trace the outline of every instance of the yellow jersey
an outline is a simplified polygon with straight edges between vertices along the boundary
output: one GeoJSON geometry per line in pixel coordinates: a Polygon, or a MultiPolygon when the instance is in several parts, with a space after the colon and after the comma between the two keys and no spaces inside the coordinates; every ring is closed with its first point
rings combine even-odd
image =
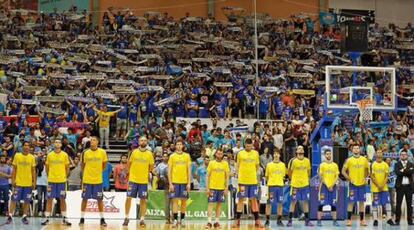
{"type": "Polygon", "coordinates": [[[208,188],[210,189],[217,190],[225,190],[226,188],[226,181],[229,175],[230,170],[227,162],[223,160],[219,162],[214,160],[210,162],[207,168],[207,175],[210,175],[208,188]]]}
{"type": "Polygon", "coordinates": [[[361,186],[366,184],[366,177],[365,173],[368,168],[369,171],[369,163],[366,157],[360,156],[359,157],[351,156],[346,161],[343,166],[348,172],[349,177],[352,184],[356,186],[361,186]]]}
{"type": "Polygon", "coordinates": [[[113,112],[106,112],[100,111],[98,112],[99,120],[99,127],[102,128],[109,128],[110,118],[116,114],[113,112]]]}
{"type": "Polygon", "coordinates": [[[308,158],[306,158],[306,157],[301,160],[295,157],[295,158],[291,159],[289,163],[288,168],[292,171],[291,180],[291,186],[295,188],[300,188],[309,186],[309,181],[310,177],[309,172],[311,168],[310,162],[308,158]]]}
{"type": "Polygon", "coordinates": [[[94,151],[90,149],[86,150],[84,154],[82,159],[82,163],[84,163],[83,180],[81,181],[85,184],[102,184],[103,182],[103,168],[104,164],[108,161],[107,155],[105,150],[98,148],[98,149],[94,151]]]}
{"type": "Polygon", "coordinates": [[[66,167],[68,167],[69,163],[69,158],[66,152],[62,151],[58,153],[53,152],[52,150],[47,156],[45,164],[49,167],[48,176],[48,182],[53,183],[65,183],[67,180],[66,167]]]}
{"type": "Polygon", "coordinates": [[[329,188],[333,187],[335,184],[338,178],[339,174],[340,174],[338,165],[334,162],[324,162],[320,164],[318,171],[321,178],[322,183],[323,183],[329,188]]]}
{"type": "Polygon", "coordinates": [[[285,164],[282,162],[274,163],[276,162],[271,162],[266,165],[265,175],[267,179],[268,177],[267,186],[284,186],[284,179],[286,175],[287,172],[285,164]]]}
{"type": "Polygon", "coordinates": [[[259,159],[259,155],[257,151],[253,150],[252,150],[248,152],[246,150],[242,150],[237,154],[238,174],[238,183],[241,185],[256,185],[258,184],[257,177],[257,173],[260,162],[259,159]]]}
{"type": "Polygon", "coordinates": [[[24,155],[23,153],[16,153],[13,159],[12,165],[14,166],[16,171],[16,175],[15,180],[16,186],[23,187],[31,187],[33,186],[32,182],[32,177],[37,175],[32,175],[32,168],[36,166],[36,162],[35,157],[31,154],[24,155]]]}
{"type": "MultiPolygon", "coordinates": [[[[382,191],[388,191],[388,188],[387,183],[389,171],[389,167],[387,163],[383,161],[380,163],[379,163],[375,161],[375,162],[372,163],[371,168],[371,178],[375,179],[376,182],[381,185],[385,185],[382,191]]],[[[374,193],[381,192],[375,184],[371,181],[371,191],[374,193]]]]}
{"type": "Polygon", "coordinates": [[[173,153],[170,157],[168,162],[168,166],[172,169],[171,182],[174,184],[186,184],[189,182],[190,178],[188,178],[188,172],[191,168],[191,161],[190,157],[188,153],[182,152],[184,153],[177,154],[179,153],[173,153]]]}
{"type": "Polygon", "coordinates": [[[131,154],[129,161],[130,163],[129,181],[134,183],[141,184],[148,184],[149,180],[150,166],[151,168],[154,164],[154,158],[152,152],[148,150],[142,151],[139,149],[135,149],[131,154]]]}

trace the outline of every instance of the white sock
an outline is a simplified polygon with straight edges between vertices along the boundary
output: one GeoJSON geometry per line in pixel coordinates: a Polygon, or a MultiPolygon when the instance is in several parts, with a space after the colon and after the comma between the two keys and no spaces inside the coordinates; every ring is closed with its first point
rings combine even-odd
{"type": "Polygon", "coordinates": [[[103,212],[99,212],[101,213],[99,214],[101,219],[104,218],[103,212]]]}
{"type": "Polygon", "coordinates": [[[388,220],[392,218],[391,209],[391,204],[387,203],[389,204],[386,204],[386,212],[387,220],[388,220]]]}
{"type": "Polygon", "coordinates": [[[8,213],[9,217],[13,217],[13,216],[12,212],[9,212],[9,215],[8,213]]]}
{"type": "Polygon", "coordinates": [[[145,220],[145,216],[141,216],[140,219],[140,221],[144,221],[145,220]]]}
{"type": "Polygon", "coordinates": [[[378,220],[378,207],[373,207],[373,216],[374,220],[378,220]]]}
{"type": "Polygon", "coordinates": [[[63,218],[66,218],[66,211],[62,211],[61,214],[63,218]]]}
{"type": "Polygon", "coordinates": [[[23,218],[27,217],[26,213],[25,215],[24,213],[22,217],[23,218]]]}
{"type": "Polygon", "coordinates": [[[51,217],[50,216],[50,212],[45,212],[46,219],[47,218],[51,217]]]}
{"type": "Polygon", "coordinates": [[[216,217],[215,220],[216,223],[218,223],[220,218],[218,217],[216,217]]]}
{"type": "Polygon", "coordinates": [[[212,221],[212,217],[208,217],[208,223],[211,223],[212,221]]]}
{"type": "Polygon", "coordinates": [[[81,218],[84,218],[85,212],[83,211],[81,211],[81,218]]]}

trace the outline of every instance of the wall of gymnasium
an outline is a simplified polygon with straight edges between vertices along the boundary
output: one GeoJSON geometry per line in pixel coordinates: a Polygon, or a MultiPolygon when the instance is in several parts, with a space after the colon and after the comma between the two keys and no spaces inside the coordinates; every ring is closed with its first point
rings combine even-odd
{"type": "MultiPolygon", "coordinates": [[[[100,0],[98,1],[94,1],[94,10],[100,11],[99,18],[102,18],[103,13],[108,7],[121,8],[128,8],[134,11],[136,15],[142,15],[148,11],[169,12],[167,13],[175,18],[184,17],[187,12],[192,16],[197,16],[208,17],[208,10],[209,0],[126,0],[119,0],[115,1],[111,0],[100,0]]],[[[267,13],[277,18],[287,18],[291,15],[303,12],[317,17],[319,10],[319,0],[257,0],[257,9],[258,13],[267,13]]],[[[254,13],[253,0],[213,0],[215,16],[218,20],[225,20],[226,18],[221,9],[222,7],[227,6],[240,7],[245,9],[249,14],[254,13]]]]}
{"type": "Polygon", "coordinates": [[[391,22],[397,25],[401,26],[405,26],[409,22],[414,22],[414,15],[412,12],[414,8],[414,1],[410,0],[345,0],[329,0],[329,8],[346,9],[375,10],[376,22],[384,26],[391,22]]]}

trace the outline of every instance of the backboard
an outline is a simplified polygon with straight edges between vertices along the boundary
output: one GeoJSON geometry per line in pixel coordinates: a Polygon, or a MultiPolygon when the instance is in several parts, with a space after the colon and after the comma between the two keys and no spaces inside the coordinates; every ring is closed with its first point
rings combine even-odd
{"type": "Polygon", "coordinates": [[[348,66],[326,66],[326,99],[325,101],[327,109],[334,110],[358,110],[357,105],[357,101],[364,99],[371,99],[375,101],[375,105],[371,108],[375,110],[394,110],[396,107],[396,75],[395,68],[387,67],[348,66]]]}

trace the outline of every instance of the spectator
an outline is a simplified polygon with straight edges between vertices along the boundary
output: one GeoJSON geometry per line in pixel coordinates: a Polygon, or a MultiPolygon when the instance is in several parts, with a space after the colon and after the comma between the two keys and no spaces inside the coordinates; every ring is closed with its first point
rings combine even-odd
{"type": "Polygon", "coordinates": [[[128,158],[126,154],[124,154],[121,156],[120,163],[114,167],[114,174],[115,187],[116,191],[127,191],[128,187],[128,170],[127,166],[128,158]]]}
{"type": "Polygon", "coordinates": [[[81,189],[82,169],[80,163],[79,165],[80,159],[80,157],[79,156],[75,156],[70,165],[70,171],[68,179],[68,189],[69,191],[73,191],[80,190],[81,189]]]}
{"type": "Polygon", "coordinates": [[[10,185],[9,184],[9,179],[11,178],[12,172],[12,168],[8,165],[7,164],[7,157],[3,155],[1,156],[0,157],[0,215],[4,215],[4,216],[8,214],[9,196],[10,185]]]}
{"type": "Polygon", "coordinates": [[[169,197],[169,191],[168,170],[168,166],[169,154],[163,152],[162,157],[162,161],[158,164],[154,170],[154,174],[157,178],[157,186],[158,190],[164,190],[165,202],[164,207],[164,211],[166,220],[166,224],[171,224],[172,220],[171,219],[171,201],[169,197]]]}
{"type": "Polygon", "coordinates": [[[45,165],[46,157],[45,153],[41,152],[37,152],[38,155],[36,159],[36,166],[37,180],[36,180],[38,207],[37,212],[38,210],[38,216],[45,217],[46,206],[47,198],[47,176],[46,169],[45,165]]]}
{"type": "Polygon", "coordinates": [[[112,166],[108,161],[104,171],[103,172],[103,181],[102,186],[103,184],[103,190],[105,191],[109,191],[110,189],[110,179],[112,175],[113,170],[112,166]]]}
{"type": "Polygon", "coordinates": [[[94,111],[98,114],[99,118],[99,127],[100,145],[101,149],[103,145],[105,142],[105,146],[108,150],[109,148],[109,135],[110,131],[109,126],[110,122],[110,118],[122,110],[120,109],[112,112],[108,112],[108,109],[106,105],[103,105],[101,110],[96,109],[96,106],[93,107],[94,111]]]}
{"type": "Polygon", "coordinates": [[[201,191],[205,191],[206,189],[206,182],[207,168],[210,161],[209,157],[208,156],[204,156],[203,162],[198,166],[196,173],[196,177],[198,182],[199,190],[201,191]]]}

